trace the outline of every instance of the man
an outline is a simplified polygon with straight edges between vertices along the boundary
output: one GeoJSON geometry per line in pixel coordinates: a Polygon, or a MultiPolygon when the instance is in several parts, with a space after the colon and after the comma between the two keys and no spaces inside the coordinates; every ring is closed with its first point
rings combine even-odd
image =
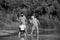
{"type": "MultiPolygon", "coordinates": [[[[32,32],[35,28],[36,26],[37,30],[38,30],[38,25],[40,24],[38,20],[37,21],[37,17],[36,19],[34,15],[30,17],[33,19],[29,20],[31,21],[29,22],[33,24],[32,32]]],[[[37,31],[37,32],[38,32],[38,31],[37,31]]]]}
{"type": "Polygon", "coordinates": [[[22,13],[21,16],[19,18],[20,22],[21,22],[19,26],[19,35],[18,35],[20,39],[20,35],[21,33],[24,34],[25,33],[26,25],[26,18],[22,13]]]}
{"type": "Polygon", "coordinates": [[[35,25],[33,26],[38,26],[39,23],[40,25],[39,20],[35,17],[35,13],[32,17],[31,15],[31,20],[29,21],[35,25]]]}

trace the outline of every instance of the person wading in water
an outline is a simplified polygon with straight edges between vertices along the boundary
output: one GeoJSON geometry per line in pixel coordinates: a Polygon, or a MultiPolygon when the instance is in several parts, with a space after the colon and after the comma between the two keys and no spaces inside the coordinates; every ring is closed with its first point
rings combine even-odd
{"type": "Polygon", "coordinates": [[[25,15],[21,14],[21,15],[18,20],[20,20],[19,30],[19,34],[18,35],[20,39],[21,32],[23,35],[25,33],[26,25],[26,19],[25,15]]]}
{"type": "MultiPolygon", "coordinates": [[[[40,24],[39,20],[35,17],[35,14],[34,14],[31,16],[30,23],[32,23],[33,24],[32,31],[33,31],[35,28],[37,28],[37,30],[38,30],[38,25],[40,24]]],[[[37,32],[38,32],[38,31],[37,32]]]]}

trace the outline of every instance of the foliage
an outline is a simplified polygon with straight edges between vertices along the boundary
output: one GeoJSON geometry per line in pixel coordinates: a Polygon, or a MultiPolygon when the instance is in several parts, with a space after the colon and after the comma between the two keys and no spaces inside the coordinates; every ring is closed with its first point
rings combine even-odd
{"type": "MultiPolygon", "coordinates": [[[[19,0],[16,0],[14,1],[14,0],[9,0],[8,1],[7,0],[5,1],[5,0],[0,3],[0,22],[2,20],[4,22],[8,24],[11,26],[11,24],[13,24],[18,21],[16,19],[19,17],[17,15],[21,13],[25,14],[26,17],[27,17],[27,20],[30,19],[32,15],[35,14],[35,17],[40,21],[42,19],[44,18],[44,19],[46,18],[49,19],[49,21],[52,21],[53,20],[53,21],[60,21],[60,6],[59,6],[59,3],[57,1],[48,1],[48,0],[47,1],[38,0],[38,1],[35,0],[35,1],[34,0],[30,0],[28,1],[28,0],[26,2],[23,3],[23,1],[22,0],[19,1],[19,0]],[[22,9],[26,8],[26,11],[22,11],[22,9]],[[46,17],[46,15],[49,15],[46,17]],[[3,20],[3,19],[5,19],[3,20]],[[56,20],[56,19],[58,19],[56,20]],[[10,24],[10,23],[12,23],[10,24]],[[5,6],[5,7],[4,6],[5,6]],[[48,17],[48,18],[47,18],[48,17]],[[4,21],[5,20],[5,21],[4,21]]],[[[45,25],[45,26],[42,26],[46,28],[45,26],[47,26],[47,27],[50,26],[44,23],[43,21],[43,25],[45,25]]],[[[31,29],[32,27],[30,28],[30,27],[27,29],[28,30],[28,32],[31,31],[31,29]]],[[[52,27],[53,25],[51,25],[52,27]]],[[[31,32],[29,33],[30,34],[31,32]]],[[[30,26],[30,25],[29,26],[30,26]]]]}

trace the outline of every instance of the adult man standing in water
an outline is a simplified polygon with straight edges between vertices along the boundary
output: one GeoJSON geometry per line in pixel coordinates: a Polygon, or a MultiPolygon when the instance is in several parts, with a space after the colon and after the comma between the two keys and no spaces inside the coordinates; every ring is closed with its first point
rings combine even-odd
{"type": "MultiPolygon", "coordinates": [[[[32,23],[33,24],[32,31],[35,29],[36,26],[37,30],[38,30],[38,25],[40,24],[39,21],[35,16],[35,15],[34,13],[31,17],[30,23],[32,23]]],[[[37,32],[38,32],[38,31],[37,31],[37,32]]]]}
{"type": "Polygon", "coordinates": [[[19,34],[18,35],[20,39],[21,32],[23,35],[25,33],[26,25],[26,19],[25,15],[21,14],[21,16],[19,18],[20,22],[19,29],[19,34]]]}

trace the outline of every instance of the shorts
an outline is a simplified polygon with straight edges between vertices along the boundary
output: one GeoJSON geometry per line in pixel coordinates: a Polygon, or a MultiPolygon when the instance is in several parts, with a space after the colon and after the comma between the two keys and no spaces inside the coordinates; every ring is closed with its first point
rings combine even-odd
{"type": "Polygon", "coordinates": [[[25,31],[26,30],[21,30],[21,28],[19,28],[19,32],[20,32],[24,33],[25,31]]]}

